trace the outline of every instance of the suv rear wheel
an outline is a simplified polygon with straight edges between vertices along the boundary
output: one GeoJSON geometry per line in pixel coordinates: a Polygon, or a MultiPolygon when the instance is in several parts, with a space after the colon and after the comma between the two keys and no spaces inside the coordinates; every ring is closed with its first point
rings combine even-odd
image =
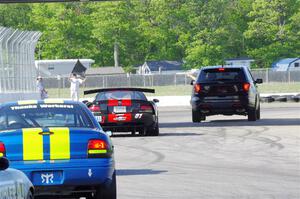
{"type": "Polygon", "coordinates": [[[257,120],[261,119],[260,110],[260,105],[258,105],[258,108],[256,112],[256,116],[257,120]]]}
{"type": "Polygon", "coordinates": [[[255,121],[260,118],[260,108],[258,104],[258,108],[256,105],[255,108],[249,108],[248,113],[248,121],[255,121]]]}
{"type": "Polygon", "coordinates": [[[201,114],[200,112],[196,111],[192,111],[192,119],[193,123],[198,123],[202,121],[206,120],[206,116],[201,114]]]}

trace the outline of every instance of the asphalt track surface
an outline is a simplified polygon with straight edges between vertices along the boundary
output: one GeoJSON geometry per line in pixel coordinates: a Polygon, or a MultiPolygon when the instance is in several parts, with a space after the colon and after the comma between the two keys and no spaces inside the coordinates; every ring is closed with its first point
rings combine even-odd
{"type": "Polygon", "coordinates": [[[262,104],[261,121],[249,122],[245,116],[214,116],[208,117],[206,122],[198,124],[191,123],[191,112],[190,107],[160,107],[160,137],[147,137],[124,135],[117,135],[112,138],[116,148],[118,199],[174,199],[231,198],[238,199],[243,198],[252,199],[279,199],[300,198],[300,103],[278,103],[274,104],[262,104]]]}

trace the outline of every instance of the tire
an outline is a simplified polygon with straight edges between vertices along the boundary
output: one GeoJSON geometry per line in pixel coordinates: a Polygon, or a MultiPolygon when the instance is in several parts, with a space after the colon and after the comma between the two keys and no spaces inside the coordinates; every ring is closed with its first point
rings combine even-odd
{"type": "Polygon", "coordinates": [[[34,199],[34,197],[32,191],[29,191],[27,196],[26,199],[34,199]]]}
{"type": "Polygon", "coordinates": [[[248,121],[256,121],[257,119],[257,113],[256,109],[250,108],[249,107],[248,116],[248,121]]]}
{"type": "Polygon", "coordinates": [[[116,172],[114,172],[112,179],[112,180],[111,184],[107,187],[99,187],[97,191],[96,196],[95,198],[98,199],[117,199],[117,194],[116,177],[116,172]]]}
{"type": "Polygon", "coordinates": [[[256,112],[256,116],[257,120],[261,119],[260,110],[260,105],[258,105],[258,108],[256,112]]]}
{"type": "Polygon", "coordinates": [[[200,123],[201,121],[205,121],[206,120],[206,116],[201,114],[200,112],[196,111],[192,111],[192,119],[193,123],[200,123]]]}
{"type": "Polygon", "coordinates": [[[197,111],[192,110],[192,119],[193,123],[197,123],[201,122],[201,114],[197,111]]]}
{"type": "Polygon", "coordinates": [[[158,120],[154,127],[152,127],[146,130],[146,135],[149,136],[158,136],[159,134],[159,129],[158,120]]]}

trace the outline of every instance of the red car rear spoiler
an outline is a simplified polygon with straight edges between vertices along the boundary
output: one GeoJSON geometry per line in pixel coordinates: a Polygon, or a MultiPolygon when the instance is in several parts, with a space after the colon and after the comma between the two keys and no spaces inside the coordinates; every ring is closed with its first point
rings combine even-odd
{"type": "Polygon", "coordinates": [[[98,89],[88,90],[84,91],[84,95],[90,94],[103,92],[110,91],[137,91],[149,93],[155,93],[155,90],[154,89],[142,88],[135,88],[127,87],[129,88],[123,87],[121,88],[108,88],[98,89]]]}

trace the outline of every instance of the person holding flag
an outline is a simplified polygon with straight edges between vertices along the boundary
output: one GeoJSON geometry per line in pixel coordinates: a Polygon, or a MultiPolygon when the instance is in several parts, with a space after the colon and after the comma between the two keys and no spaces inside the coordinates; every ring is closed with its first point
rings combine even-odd
{"type": "Polygon", "coordinates": [[[77,60],[77,61],[71,73],[69,78],[70,84],[71,99],[75,101],[79,101],[79,94],[80,96],[79,89],[80,85],[84,83],[85,81],[85,75],[86,67],[79,61],[81,60],[77,60]]]}
{"type": "Polygon", "coordinates": [[[70,84],[71,99],[74,101],[79,101],[79,89],[80,85],[84,83],[86,78],[82,79],[74,73],[72,73],[69,78],[70,84]]]}

